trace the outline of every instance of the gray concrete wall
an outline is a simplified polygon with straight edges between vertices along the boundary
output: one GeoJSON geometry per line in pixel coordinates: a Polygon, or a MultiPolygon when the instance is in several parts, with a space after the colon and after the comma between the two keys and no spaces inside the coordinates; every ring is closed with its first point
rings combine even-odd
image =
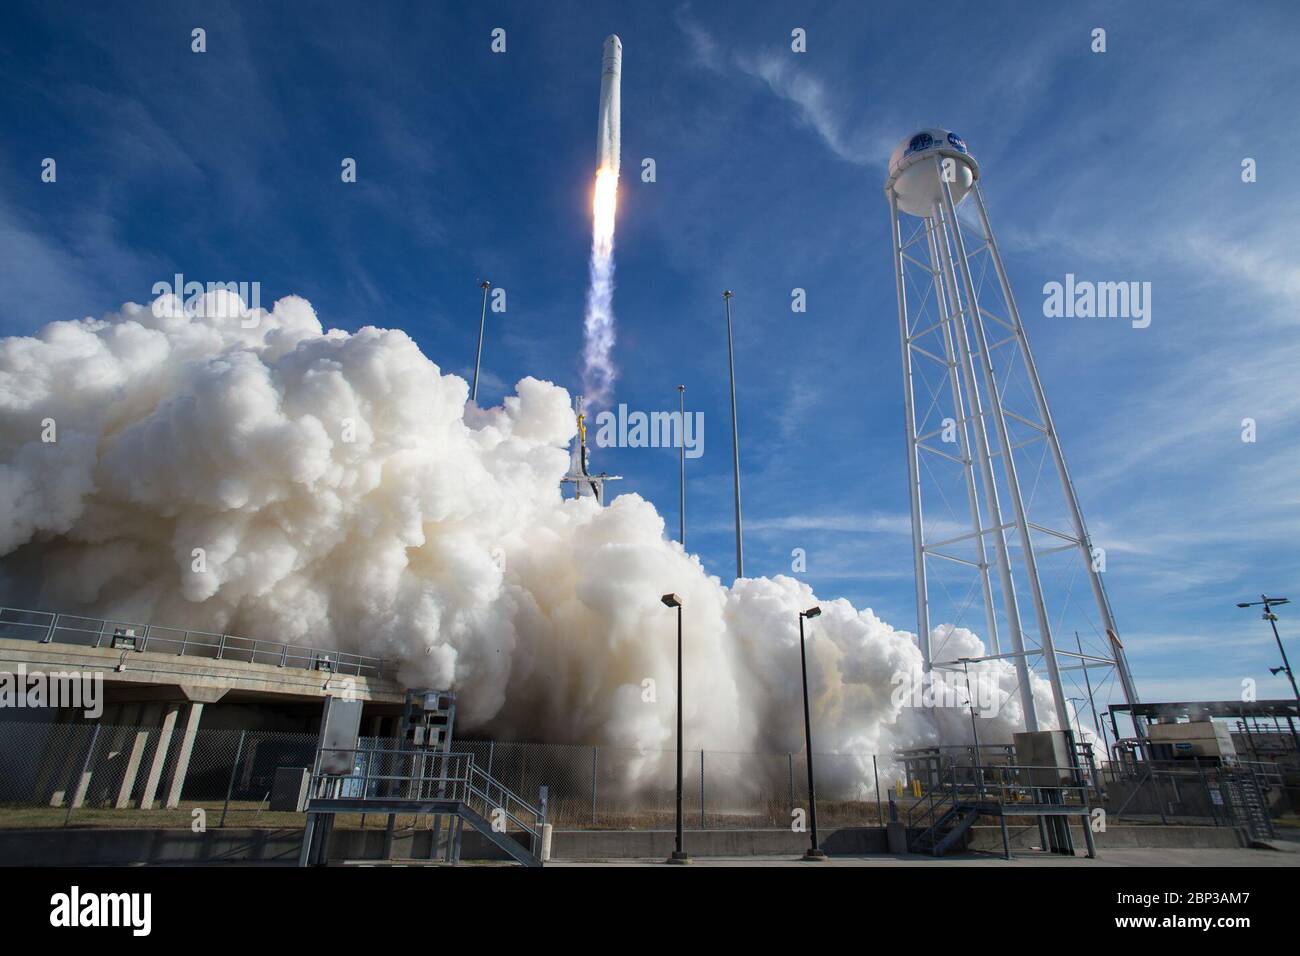
{"type": "MultiPolygon", "coordinates": [[[[1123,825],[1109,827],[1103,832],[1094,833],[1094,840],[1100,854],[1107,848],[1240,848],[1243,844],[1236,830],[1229,827],[1195,826],[1140,826],[1123,825]]],[[[1002,837],[998,826],[977,825],[971,828],[967,842],[968,850],[1002,852],[1002,837]]],[[[1027,850],[1039,845],[1040,837],[1037,825],[1024,827],[1010,827],[1008,837],[1012,850],[1027,850]]],[[[1086,842],[1081,826],[1071,823],[1071,832],[1076,851],[1085,852],[1086,842]]]]}

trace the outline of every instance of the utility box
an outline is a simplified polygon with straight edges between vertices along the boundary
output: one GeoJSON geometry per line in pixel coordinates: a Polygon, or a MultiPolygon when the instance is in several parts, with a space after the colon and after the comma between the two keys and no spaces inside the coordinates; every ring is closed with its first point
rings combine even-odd
{"type": "Polygon", "coordinates": [[[1065,731],[1052,730],[1016,733],[1013,738],[1016,752],[1016,764],[1025,769],[1025,782],[1034,787],[1055,788],[1075,785],[1072,755],[1072,735],[1065,731]]]}
{"type": "Polygon", "coordinates": [[[1158,723],[1148,726],[1148,737],[1156,759],[1179,759],[1196,758],[1234,762],[1237,756],[1228,725],[1207,720],[1176,723],[1158,723]]]}
{"type": "Polygon", "coordinates": [[[319,740],[320,758],[319,770],[322,775],[347,776],[354,773],[362,712],[362,700],[347,700],[330,696],[325,699],[319,740]]]}
{"type": "Polygon", "coordinates": [[[278,767],[275,772],[270,799],[270,811],[304,812],[306,805],[310,773],[308,768],[300,767],[278,767]]]}

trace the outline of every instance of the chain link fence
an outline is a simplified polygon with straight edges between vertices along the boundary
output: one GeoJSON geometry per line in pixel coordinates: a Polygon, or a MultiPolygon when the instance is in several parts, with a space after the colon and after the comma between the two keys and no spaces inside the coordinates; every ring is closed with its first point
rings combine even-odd
{"type": "MultiPolygon", "coordinates": [[[[194,735],[185,771],[178,779],[177,767],[186,756],[182,733],[173,733],[168,747],[160,754],[158,728],[84,723],[0,722],[0,827],[94,826],[301,827],[305,815],[272,807],[277,769],[311,767],[317,734],[200,728],[194,735]]],[[[525,800],[536,802],[541,786],[549,789],[548,821],[563,829],[659,829],[672,827],[675,817],[676,751],[457,740],[454,751],[472,754],[476,765],[525,800]]],[[[789,828],[808,808],[807,767],[802,754],[769,754],[694,750],[683,753],[683,824],[689,828],[789,828]]],[[[877,825],[880,821],[873,756],[829,754],[814,756],[820,827],[877,825]]],[[[340,816],[337,826],[384,828],[385,817],[340,816]]],[[[398,746],[395,740],[362,738],[361,749],[398,746]]],[[[403,825],[431,825],[431,821],[404,821],[403,825]]]]}

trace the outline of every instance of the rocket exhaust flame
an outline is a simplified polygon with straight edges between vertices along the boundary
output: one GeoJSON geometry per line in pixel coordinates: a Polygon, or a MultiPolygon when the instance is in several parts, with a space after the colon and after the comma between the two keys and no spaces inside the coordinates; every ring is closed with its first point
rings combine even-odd
{"type": "Polygon", "coordinates": [[[615,340],[615,321],[612,307],[614,266],[613,255],[621,145],[620,87],[621,83],[621,42],[617,36],[610,36],[604,43],[598,129],[597,170],[593,192],[593,235],[590,268],[590,281],[584,321],[584,393],[593,406],[608,404],[617,372],[611,355],[615,340]]]}
{"type": "Polygon", "coordinates": [[[611,355],[615,340],[615,323],[612,305],[614,286],[614,269],[613,252],[617,198],[617,173],[608,168],[597,171],[593,199],[593,235],[590,265],[590,280],[584,322],[584,393],[594,407],[608,404],[617,372],[611,355]]]}
{"type": "Polygon", "coordinates": [[[603,168],[597,171],[593,193],[593,257],[600,259],[608,258],[612,255],[617,201],[618,173],[614,170],[603,168]]]}

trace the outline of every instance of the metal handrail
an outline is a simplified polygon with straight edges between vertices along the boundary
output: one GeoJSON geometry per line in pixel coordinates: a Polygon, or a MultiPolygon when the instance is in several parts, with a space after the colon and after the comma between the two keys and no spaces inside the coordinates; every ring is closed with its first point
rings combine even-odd
{"type": "Polygon", "coordinates": [[[89,617],[64,613],[0,606],[0,635],[45,643],[65,643],[97,647],[114,638],[116,629],[134,629],[137,650],[160,652],[175,650],[178,656],[268,664],[310,670],[324,670],[345,676],[381,677],[395,670],[392,662],[383,658],[278,642],[270,642],[228,634],[185,629],[161,625],[89,617]],[[21,629],[17,635],[4,633],[11,628],[21,629]]]}
{"type": "Polygon", "coordinates": [[[470,776],[469,789],[481,797],[485,803],[498,807],[511,819],[518,823],[520,827],[535,836],[540,835],[541,828],[545,822],[544,814],[483,771],[474,762],[471,755],[468,771],[470,776]],[[512,809],[512,802],[533,816],[533,823],[531,827],[518,817],[512,809]],[[475,785],[473,778],[475,774],[482,778],[487,792],[480,791],[475,785]],[[494,785],[502,797],[499,803],[493,801],[491,797],[491,789],[494,785]]]}
{"type": "MultiPolygon", "coordinates": [[[[924,794],[917,804],[925,800],[926,795],[940,795],[955,802],[966,796],[977,802],[997,803],[1005,806],[1013,806],[1016,802],[1009,797],[1037,790],[1052,790],[1061,794],[1062,805],[1086,807],[1092,804],[1087,798],[1093,787],[1087,783],[1066,783],[1067,779],[1079,777],[1079,769],[1072,767],[1014,765],[976,768],[968,767],[950,767],[948,778],[931,787],[922,782],[924,794]],[[957,769],[978,772],[978,779],[958,780],[957,769]],[[1045,772],[1058,781],[1047,784],[1035,782],[1034,778],[1040,772],[1045,772]]],[[[909,812],[909,821],[914,818],[909,812]]]]}
{"type": "Polygon", "coordinates": [[[402,748],[368,748],[359,746],[346,748],[323,748],[318,750],[313,764],[309,791],[318,799],[330,799],[325,791],[332,791],[336,795],[350,788],[347,781],[362,781],[358,799],[379,802],[395,799],[391,793],[370,797],[370,783],[386,781],[396,785],[391,789],[408,791],[407,799],[424,800],[431,791],[436,791],[438,799],[471,804],[470,797],[477,797],[488,809],[487,815],[499,808],[507,818],[532,837],[540,839],[545,820],[544,814],[477,766],[473,754],[402,748]],[[321,773],[322,758],[325,753],[344,753],[362,757],[362,769],[349,774],[338,775],[321,773]],[[403,764],[417,761],[421,772],[374,773],[370,768],[376,758],[382,759],[391,754],[401,769],[403,764]],[[500,800],[493,800],[493,791],[500,795],[500,800]],[[531,814],[531,823],[524,818],[531,814]]]}

